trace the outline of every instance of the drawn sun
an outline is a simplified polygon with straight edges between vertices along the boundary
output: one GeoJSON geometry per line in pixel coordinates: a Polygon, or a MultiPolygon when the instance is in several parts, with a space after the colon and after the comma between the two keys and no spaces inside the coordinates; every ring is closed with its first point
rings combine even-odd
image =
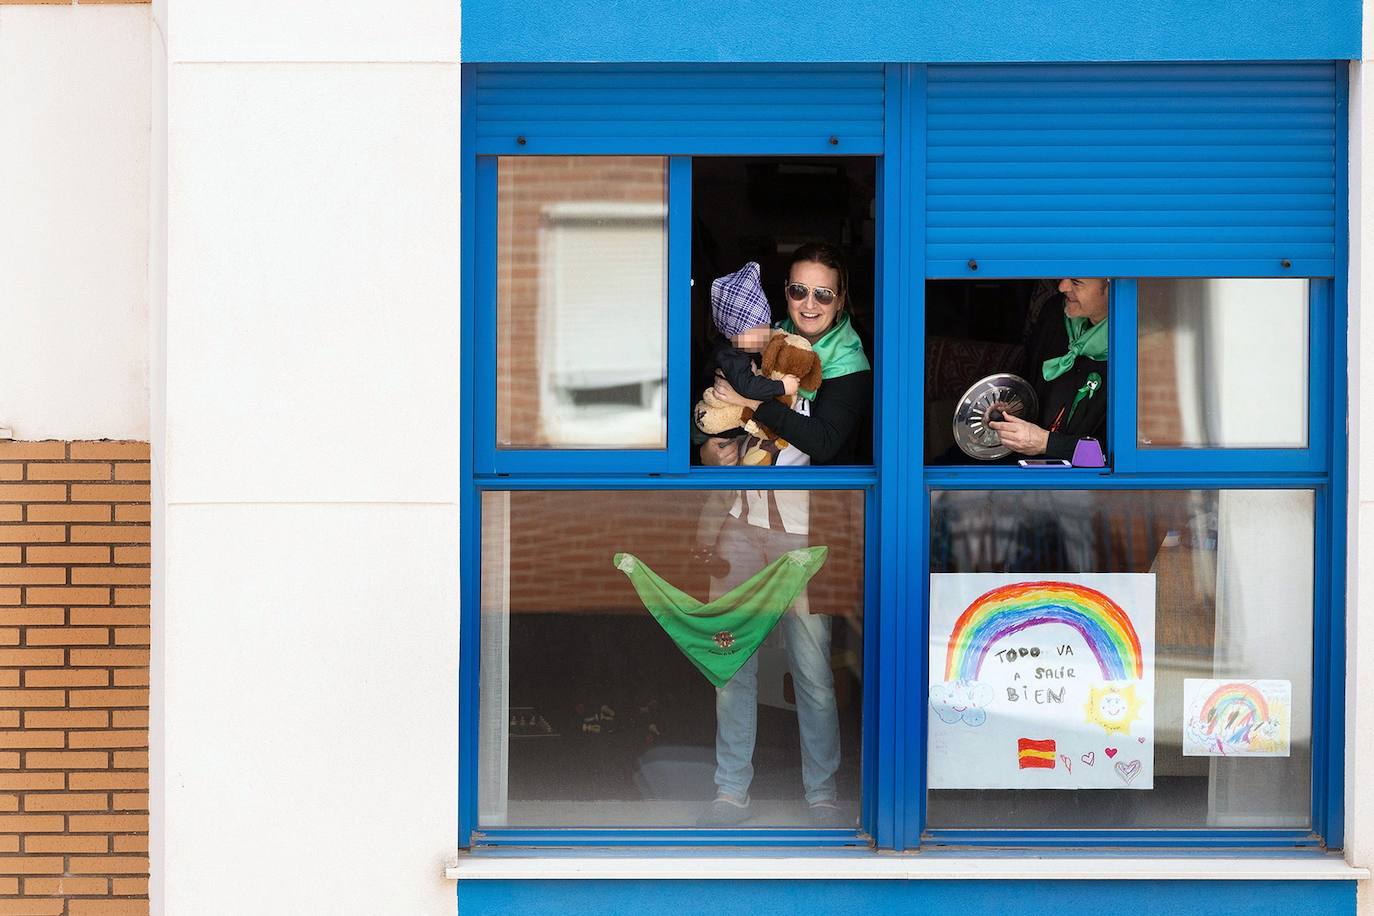
{"type": "Polygon", "coordinates": [[[1089,723],[1095,723],[1102,726],[1107,733],[1117,732],[1128,734],[1133,723],[1139,716],[1143,705],[1142,701],[1137,697],[1135,685],[1121,687],[1113,685],[1103,685],[1090,688],[1090,695],[1085,707],[1086,719],[1089,723]]]}

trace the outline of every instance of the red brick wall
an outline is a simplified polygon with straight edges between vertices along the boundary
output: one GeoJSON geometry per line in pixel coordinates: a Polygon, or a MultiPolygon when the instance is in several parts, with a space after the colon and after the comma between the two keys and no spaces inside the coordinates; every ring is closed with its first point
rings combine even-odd
{"type": "Polygon", "coordinates": [[[142,916],[147,913],[148,827],[149,464],[147,443],[102,441],[0,442],[0,916],[142,916]]]}

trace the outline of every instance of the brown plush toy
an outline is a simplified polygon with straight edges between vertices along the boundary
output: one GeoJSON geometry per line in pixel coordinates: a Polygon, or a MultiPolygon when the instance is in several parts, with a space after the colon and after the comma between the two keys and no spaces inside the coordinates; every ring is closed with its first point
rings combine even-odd
{"type": "MultiPolygon", "coordinates": [[[[816,391],[821,383],[821,369],[820,360],[804,337],[774,330],[762,354],[759,375],[776,380],[788,374],[797,376],[800,380],[799,388],[809,391],[816,391]]],[[[707,388],[694,409],[694,418],[701,431],[710,434],[728,431],[742,426],[752,436],[768,440],[777,439],[775,433],[753,420],[753,410],[724,403],[715,397],[712,388],[707,388]]],[[[795,396],[782,395],[775,398],[790,409],[795,396]]]]}

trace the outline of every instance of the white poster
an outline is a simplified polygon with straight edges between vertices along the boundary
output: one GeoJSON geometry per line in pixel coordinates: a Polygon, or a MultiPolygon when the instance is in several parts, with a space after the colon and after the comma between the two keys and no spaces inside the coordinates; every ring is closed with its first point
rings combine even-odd
{"type": "Polygon", "coordinates": [[[1287,680],[1227,680],[1186,678],[1184,684],[1183,756],[1270,757],[1286,757],[1290,755],[1291,708],[1291,683],[1287,680]]]}
{"type": "Polygon", "coordinates": [[[932,789],[997,788],[1056,789],[1149,789],[1153,787],[1154,713],[1155,582],[1153,574],[1059,574],[1039,576],[1024,574],[932,574],[930,601],[930,703],[927,782],[932,789]]]}

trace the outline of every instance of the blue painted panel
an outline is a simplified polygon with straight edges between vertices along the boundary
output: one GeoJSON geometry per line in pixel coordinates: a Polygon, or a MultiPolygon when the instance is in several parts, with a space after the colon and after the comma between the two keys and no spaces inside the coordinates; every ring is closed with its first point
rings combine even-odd
{"type": "Polygon", "coordinates": [[[1274,916],[1340,916],[1355,913],[1355,882],[1191,881],[871,881],[569,880],[525,880],[519,881],[459,880],[457,906],[463,916],[542,913],[621,916],[626,913],[670,913],[674,916],[787,913],[791,916],[832,916],[841,912],[855,914],[956,912],[964,916],[1026,912],[1063,913],[1129,913],[1133,916],[1274,916]]]}
{"type": "Polygon", "coordinates": [[[1221,264],[1239,276],[1333,275],[1336,259],[1337,68],[1330,63],[1269,65],[1254,64],[930,66],[927,100],[927,266],[931,276],[958,277],[1018,274],[1038,261],[1084,270],[1112,265],[1111,276],[1215,276],[1221,264]]]}
{"type": "Polygon", "coordinates": [[[1299,0],[1275,5],[1250,0],[1157,0],[1147,3],[1076,0],[965,0],[959,3],[893,3],[882,0],[851,0],[843,5],[816,0],[724,4],[711,0],[550,0],[464,0],[461,58],[470,62],[793,61],[1005,61],[1282,60],[1353,59],[1360,57],[1361,10],[1359,0],[1299,0]]]}
{"type": "Polygon", "coordinates": [[[881,154],[884,136],[884,71],[877,65],[820,66],[808,63],[770,66],[746,65],[699,67],[676,65],[634,66],[483,66],[477,69],[475,143],[478,153],[567,154],[610,152],[621,154],[834,154],[881,154]]]}
{"type": "MultiPolygon", "coordinates": [[[[1348,364],[1348,264],[1345,256],[1341,256],[1333,283],[1332,320],[1328,325],[1332,391],[1326,413],[1325,431],[1329,441],[1331,484],[1326,494],[1325,537],[1318,536],[1316,591],[1317,626],[1325,633],[1315,641],[1314,650],[1325,649],[1314,670],[1326,674],[1314,684],[1314,826],[1324,834],[1331,849],[1344,847],[1345,758],[1346,604],[1348,411],[1350,406],[1345,368],[1348,364]]],[[[1337,251],[1348,252],[1348,160],[1343,154],[1338,161],[1337,251]]],[[[1337,88],[1338,149],[1348,149],[1349,84],[1341,81],[1337,88]]]]}

